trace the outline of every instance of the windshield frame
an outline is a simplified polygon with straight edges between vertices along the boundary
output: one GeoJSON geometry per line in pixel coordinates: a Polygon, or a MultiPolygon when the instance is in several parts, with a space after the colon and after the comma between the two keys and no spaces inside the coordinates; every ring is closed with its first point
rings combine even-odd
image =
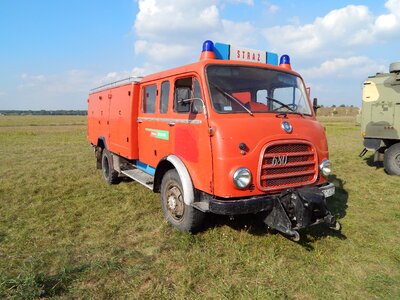
{"type": "MultiPolygon", "coordinates": [[[[222,115],[229,114],[227,115],[236,114],[255,114],[294,114],[304,116],[313,116],[314,112],[313,108],[310,102],[309,96],[306,89],[303,78],[297,73],[273,68],[266,66],[243,64],[208,64],[204,69],[206,82],[208,90],[208,94],[211,104],[212,110],[217,113],[222,115]],[[281,111],[280,108],[274,110],[260,111],[243,108],[243,110],[237,111],[233,110],[221,111],[215,107],[215,102],[213,96],[212,89],[215,88],[216,84],[210,80],[208,71],[210,67],[231,68],[241,68],[256,69],[263,70],[271,72],[280,73],[287,75],[293,76],[296,80],[296,85],[292,86],[296,88],[302,93],[300,99],[304,96],[304,104],[305,102],[307,112],[288,110],[281,111]]],[[[229,94],[231,96],[228,98],[237,98],[229,91],[225,91],[223,88],[219,87],[220,90],[229,94]]],[[[267,98],[273,98],[269,92],[267,98]]],[[[256,86],[252,92],[256,93],[256,86]]],[[[256,103],[263,104],[260,102],[250,101],[256,103]]],[[[236,91],[237,94],[240,90],[236,91]]]]}

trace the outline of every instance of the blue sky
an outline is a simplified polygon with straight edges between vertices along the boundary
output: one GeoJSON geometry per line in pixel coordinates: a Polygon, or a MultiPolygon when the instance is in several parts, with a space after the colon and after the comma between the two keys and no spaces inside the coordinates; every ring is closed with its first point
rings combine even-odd
{"type": "Polygon", "coordinates": [[[374,1],[363,1],[325,0],[318,3],[314,1],[230,0],[121,0],[117,1],[91,0],[82,1],[20,0],[2,0],[0,4],[0,109],[85,109],[88,90],[101,84],[133,75],[142,75],[195,61],[199,58],[202,42],[206,39],[233,44],[243,47],[268,50],[291,56],[293,68],[302,74],[314,97],[318,97],[320,104],[329,105],[335,104],[360,105],[362,83],[367,76],[378,72],[387,71],[391,62],[400,60],[400,0],[374,1]]]}

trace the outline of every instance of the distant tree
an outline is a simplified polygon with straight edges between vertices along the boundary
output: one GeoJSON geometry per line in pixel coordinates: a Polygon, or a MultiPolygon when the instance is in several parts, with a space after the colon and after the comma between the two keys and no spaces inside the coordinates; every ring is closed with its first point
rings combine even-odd
{"type": "Polygon", "coordinates": [[[341,104],[340,107],[346,107],[345,104],[341,104]]]}
{"type": "Polygon", "coordinates": [[[37,111],[27,110],[0,110],[0,114],[5,115],[87,115],[87,111],[85,110],[48,110],[50,111],[44,110],[37,111]]]}
{"type": "Polygon", "coordinates": [[[336,108],[336,105],[333,105],[330,107],[335,108],[336,108]]]}

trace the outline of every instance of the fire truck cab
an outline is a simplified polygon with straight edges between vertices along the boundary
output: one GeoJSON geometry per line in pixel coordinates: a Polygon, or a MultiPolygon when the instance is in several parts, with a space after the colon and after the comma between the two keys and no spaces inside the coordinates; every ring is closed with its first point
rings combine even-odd
{"type": "Polygon", "coordinates": [[[331,171],[327,143],[324,129],[317,120],[302,78],[299,74],[291,70],[290,59],[286,54],[282,56],[278,65],[278,54],[205,41],[199,62],[140,78],[131,78],[94,89],[90,92],[88,103],[88,139],[94,147],[98,168],[103,170],[103,177],[110,184],[118,183],[123,176],[129,177],[161,195],[161,204],[165,217],[173,226],[185,231],[196,232],[201,226],[206,212],[222,215],[261,214],[267,225],[296,240],[300,238],[299,229],[326,222],[330,227],[338,229],[339,225],[326,206],[326,199],[334,194],[335,186],[326,180],[331,171]]]}

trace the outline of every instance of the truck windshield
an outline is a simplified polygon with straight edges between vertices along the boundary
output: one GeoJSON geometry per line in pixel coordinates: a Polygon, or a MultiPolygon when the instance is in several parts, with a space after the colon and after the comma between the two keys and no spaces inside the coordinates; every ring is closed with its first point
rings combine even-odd
{"type": "Polygon", "coordinates": [[[312,111],[308,99],[302,80],[297,76],[284,72],[256,67],[209,65],[206,70],[213,107],[218,113],[290,113],[305,115],[311,115],[312,111]]]}

